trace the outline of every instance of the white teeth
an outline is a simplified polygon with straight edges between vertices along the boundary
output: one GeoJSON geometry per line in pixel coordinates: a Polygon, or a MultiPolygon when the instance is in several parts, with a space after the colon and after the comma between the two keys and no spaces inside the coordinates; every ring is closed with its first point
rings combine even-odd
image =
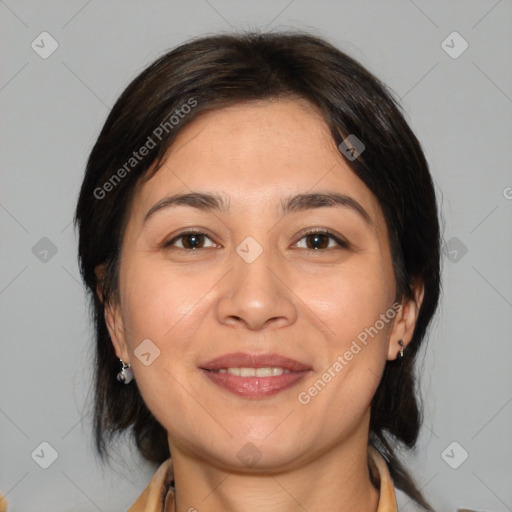
{"type": "Polygon", "coordinates": [[[232,375],[244,377],[263,377],[278,376],[284,374],[290,373],[290,370],[277,367],[250,368],[249,368],[241,367],[243,368],[235,368],[219,369],[217,373],[228,373],[232,375]]]}

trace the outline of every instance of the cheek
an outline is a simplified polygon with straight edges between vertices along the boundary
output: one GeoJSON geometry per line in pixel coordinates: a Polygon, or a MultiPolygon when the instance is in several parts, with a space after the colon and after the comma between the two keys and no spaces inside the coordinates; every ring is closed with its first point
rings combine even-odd
{"type": "Polygon", "coordinates": [[[167,430],[182,432],[190,427],[187,418],[197,417],[200,412],[195,401],[190,399],[190,382],[194,378],[196,350],[193,340],[197,337],[202,325],[200,317],[206,315],[211,308],[207,293],[216,281],[210,282],[209,276],[185,276],[167,271],[160,265],[152,265],[147,262],[136,267],[135,262],[126,265],[122,298],[123,306],[123,320],[126,327],[127,340],[136,382],[144,401],[152,413],[167,430]],[[144,345],[144,353],[150,353],[149,357],[140,357],[144,345]]]}
{"type": "MultiPolygon", "coordinates": [[[[184,275],[177,272],[173,272],[160,263],[145,260],[144,264],[136,264],[126,265],[125,274],[123,300],[124,319],[130,333],[130,344],[136,343],[137,339],[150,338],[160,347],[178,344],[182,336],[175,335],[186,327],[193,329],[194,322],[190,323],[189,318],[195,317],[203,308],[208,301],[207,293],[215,281],[204,274],[198,279],[197,272],[193,275],[184,275]]],[[[188,335],[194,334],[188,329],[188,335]]]]}
{"type": "Polygon", "coordinates": [[[303,387],[299,390],[305,393],[299,399],[300,403],[310,402],[305,406],[310,407],[309,413],[329,417],[328,422],[333,421],[333,427],[341,421],[353,422],[368,408],[380,380],[387,358],[388,337],[392,327],[395,311],[392,307],[393,290],[388,281],[388,277],[377,264],[374,272],[369,265],[362,269],[353,268],[333,273],[328,280],[323,280],[324,285],[314,287],[312,282],[305,283],[298,294],[316,315],[318,327],[326,332],[326,342],[321,346],[323,355],[314,381],[308,383],[308,388],[303,387]]]}
{"type": "MultiPolygon", "coordinates": [[[[378,268],[372,273],[370,265],[363,268],[357,268],[338,270],[321,279],[305,279],[302,283],[297,282],[297,293],[316,315],[333,345],[340,349],[345,345],[376,323],[379,319],[392,305],[392,291],[386,275],[378,268]]],[[[383,324],[379,322],[378,329],[386,335],[391,323],[388,321],[383,324]]]]}

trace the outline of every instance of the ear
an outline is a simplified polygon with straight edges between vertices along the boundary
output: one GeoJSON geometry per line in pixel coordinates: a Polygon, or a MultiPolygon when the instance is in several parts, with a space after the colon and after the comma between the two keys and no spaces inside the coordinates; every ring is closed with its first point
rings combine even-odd
{"type": "Polygon", "coordinates": [[[405,348],[410,342],[413,336],[414,331],[419,312],[424,296],[424,282],[418,282],[413,285],[413,297],[409,298],[404,298],[397,309],[397,313],[395,317],[392,329],[389,337],[388,360],[392,360],[396,359],[400,350],[405,348]],[[403,341],[403,346],[398,345],[400,340],[403,341]]]}
{"type": "Polygon", "coordinates": [[[103,284],[105,276],[105,269],[104,265],[98,265],[95,270],[97,281],[96,291],[100,300],[103,304],[104,308],[104,319],[116,354],[118,358],[122,359],[125,364],[129,364],[130,360],[129,359],[124,324],[121,312],[121,308],[118,302],[105,304],[103,298],[103,284]]]}
{"type": "Polygon", "coordinates": [[[103,289],[102,291],[105,274],[105,268],[103,264],[101,264],[95,267],[96,285],[96,292],[100,301],[103,303],[103,289]]]}

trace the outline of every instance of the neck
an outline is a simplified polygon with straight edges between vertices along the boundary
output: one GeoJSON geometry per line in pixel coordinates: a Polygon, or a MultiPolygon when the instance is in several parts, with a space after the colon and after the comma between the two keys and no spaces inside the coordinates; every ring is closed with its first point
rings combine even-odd
{"type": "Polygon", "coordinates": [[[215,512],[222,510],[233,512],[261,512],[270,510],[274,512],[321,511],[328,510],[339,512],[377,511],[379,492],[371,482],[367,459],[367,435],[340,444],[311,460],[284,471],[269,471],[246,473],[229,471],[186,453],[171,444],[176,490],[176,500],[175,511],[180,512],[196,510],[202,512],[215,512]]]}

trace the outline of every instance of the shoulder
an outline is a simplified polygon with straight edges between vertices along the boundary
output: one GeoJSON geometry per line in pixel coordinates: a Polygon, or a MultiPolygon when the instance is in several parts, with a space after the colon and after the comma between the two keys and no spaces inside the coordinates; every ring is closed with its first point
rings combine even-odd
{"type": "Polygon", "coordinates": [[[140,495],[136,501],[126,512],[161,512],[169,509],[168,507],[172,505],[171,501],[174,494],[168,492],[173,481],[173,468],[171,459],[166,459],[157,469],[147,486],[140,495]]]}
{"type": "Polygon", "coordinates": [[[6,512],[7,510],[7,501],[4,496],[0,493],[0,512],[6,512]]]}
{"type": "Polygon", "coordinates": [[[368,449],[370,465],[370,470],[374,469],[375,480],[379,482],[380,486],[380,499],[379,506],[382,505],[384,510],[388,510],[389,504],[396,503],[396,508],[393,504],[393,510],[400,512],[428,512],[423,507],[418,504],[410,497],[406,493],[395,487],[394,483],[391,477],[385,460],[377,449],[370,446],[368,449]]]}

